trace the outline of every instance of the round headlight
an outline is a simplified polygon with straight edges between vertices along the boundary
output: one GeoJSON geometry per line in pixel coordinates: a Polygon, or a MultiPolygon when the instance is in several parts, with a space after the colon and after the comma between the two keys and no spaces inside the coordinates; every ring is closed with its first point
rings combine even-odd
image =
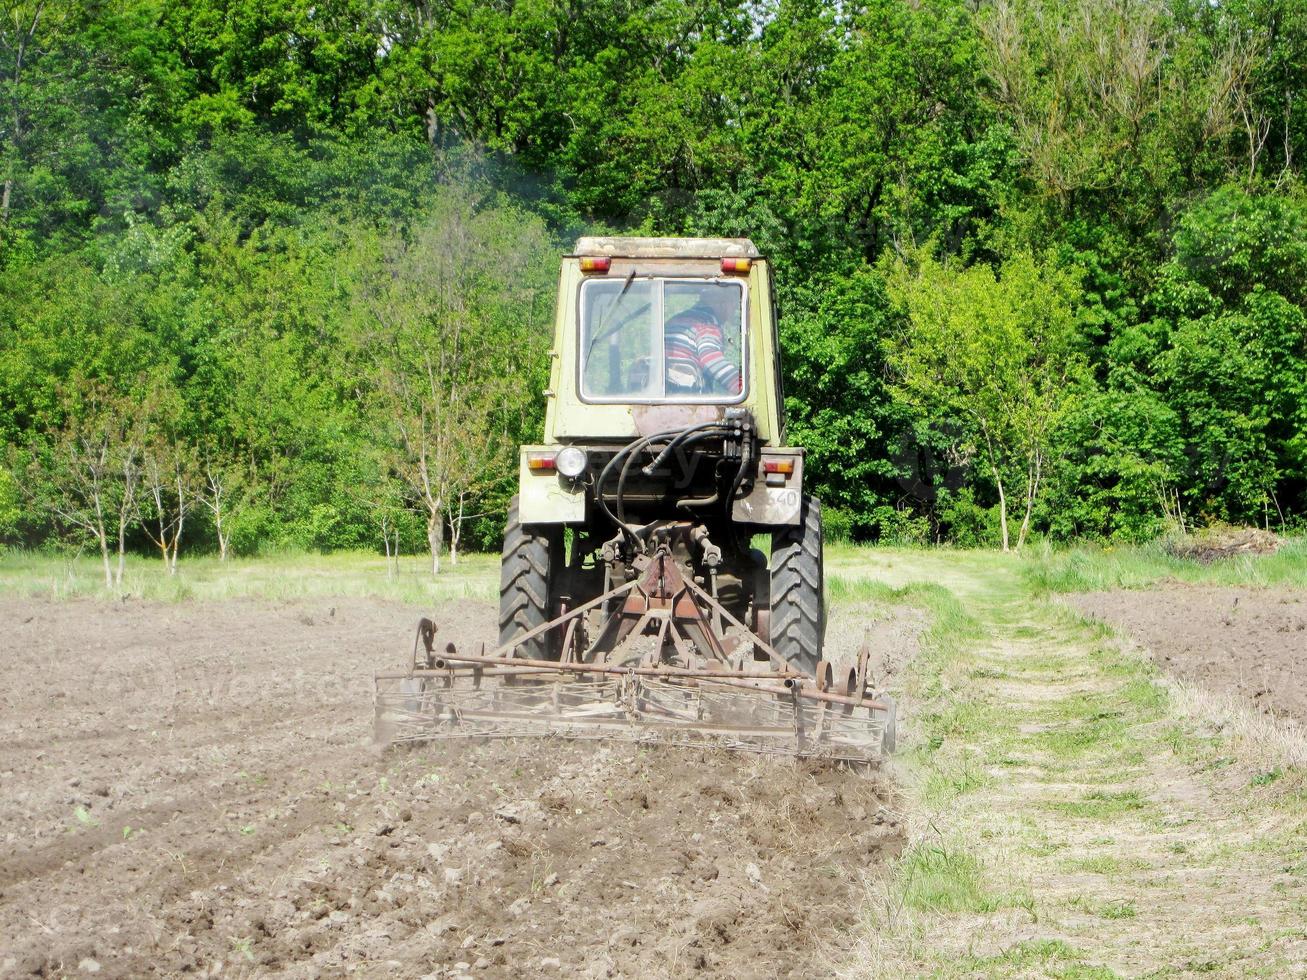
{"type": "Polygon", "coordinates": [[[556,469],[559,474],[569,478],[576,478],[585,471],[587,460],[586,454],[582,449],[572,446],[564,448],[558,452],[555,461],[556,469]]]}

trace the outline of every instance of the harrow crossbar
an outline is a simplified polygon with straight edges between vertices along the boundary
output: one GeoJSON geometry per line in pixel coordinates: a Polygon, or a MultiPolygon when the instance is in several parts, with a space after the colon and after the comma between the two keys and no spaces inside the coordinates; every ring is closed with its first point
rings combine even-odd
{"type": "Polygon", "coordinates": [[[465,737],[555,736],[567,738],[613,738],[626,741],[719,745],[732,749],[864,763],[879,759],[886,718],[884,712],[867,712],[866,717],[846,716],[840,709],[821,703],[769,698],[718,686],[688,685],[635,676],[587,681],[559,681],[518,688],[440,688],[414,691],[397,686],[378,690],[378,719],[389,743],[465,737]]]}
{"type": "Polygon", "coordinates": [[[886,699],[867,696],[865,654],[836,691],[831,667],[821,660],[815,677],[795,668],[766,641],[747,630],[716,598],[687,577],[666,554],[658,554],[633,579],[486,653],[465,654],[449,643],[443,651],[435,650],[436,625],[426,618],[419,623],[412,670],[377,674],[375,706],[378,741],[393,743],[464,737],[554,736],[722,745],[735,749],[866,763],[876,761],[892,735],[894,705],[886,699]],[[518,647],[554,631],[564,637],[559,661],[516,656],[518,647]],[[582,650],[577,629],[584,616],[612,602],[614,606],[597,629],[599,640],[582,650]],[[724,620],[738,631],[731,637],[710,627],[724,620]]]}

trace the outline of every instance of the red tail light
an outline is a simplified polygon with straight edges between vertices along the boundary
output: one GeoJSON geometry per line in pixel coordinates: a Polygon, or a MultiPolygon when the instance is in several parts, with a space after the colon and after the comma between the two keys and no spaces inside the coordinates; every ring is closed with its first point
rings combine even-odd
{"type": "Polygon", "coordinates": [[[791,457],[772,458],[764,457],[762,460],[762,466],[764,473],[771,474],[782,474],[789,475],[793,473],[795,468],[794,459],[791,457]]]}
{"type": "Polygon", "coordinates": [[[555,470],[556,466],[556,453],[552,452],[535,452],[527,454],[527,463],[529,471],[538,472],[551,472],[555,470]]]}
{"type": "Polygon", "coordinates": [[[724,274],[746,274],[751,270],[751,258],[725,257],[721,261],[721,269],[724,274]]]}
{"type": "Polygon", "coordinates": [[[611,258],[607,256],[584,256],[580,258],[580,267],[582,272],[589,273],[606,273],[610,270],[611,262],[611,258]]]}

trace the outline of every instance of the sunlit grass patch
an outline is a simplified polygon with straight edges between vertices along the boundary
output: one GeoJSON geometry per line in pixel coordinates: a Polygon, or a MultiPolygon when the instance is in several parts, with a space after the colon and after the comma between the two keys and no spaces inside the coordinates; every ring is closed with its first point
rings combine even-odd
{"type": "Polygon", "coordinates": [[[987,957],[971,955],[961,958],[956,965],[959,974],[967,976],[1012,977],[1044,976],[1066,980],[1111,980],[1119,975],[1107,967],[1086,963],[1083,954],[1062,940],[1030,940],[1015,944],[998,955],[987,957]]]}
{"type": "Polygon", "coordinates": [[[965,756],[955,762],[938,764],[927,772],[920,791],[922,802],[929,807],[937,808],[966,793],[984,786],[990,782],[990,777],[975,760],[965,756]]]}
{"type": "Polygon", "coordinates": [[[894,588],[876,580],[842,575],[829,575],[826,581],[826,598],[832,605],[882,602],[893,602],[900,598],[894,588]]]}
{"type": "Polygon", "coordinates": [[[1079,800],[1048,801],[1043,804],[1045,809],[1072,817],[1089,820],[1100,821],[1130,813],[1136,813],[1148,807],[1150,803],[1137,790],[1119,792],[1101,791],[1091,791],[1079,800]]]}
{"type": "Polygon", "coordinates": [[[83,555],[75,558],[10,551],[0,554],[0,594],[57,599],[82,598],[134,598],[160,601],[215,600],[254,598],[286,600],[334,597],[376,597],[418,605],[463,598],[491,600],[497,595],[498,559],[496,555],[471,554],[460,556],[457,566],[444,561],[439,575],[433,575],[427,556],[403,556],[395,567],[382,556],[359,552],[281,554],[254,558],[233,558],[223,563],[213,556],[182,557],[176,575],[168,575],[160,560],[128,555],[121,586],[106,589],[100,559],[83,555]]]}
{"type": "Polygon", "coordinates": [[[936,912],[984,912],[995,908],[995,899],[986,893],[982,883],[982,868],[976,857],[967,851],[935,844],[918,844],[903,855],[898,868],[898,880],[904,904],[913,910],[936,912]]]}
{"type": "Polygon", "coordinates": [[[1138,867],[1139,865],[1111,854],[1098,854],[1085,857],[1068,859],[1063,866],[1067,871],[1106,875],[1113,875],[1118,874],[1130,867],[1138,867]]]}
{"type": "Polygon", "coordinates": [[[1117,588],[1142,588],[1168,579],[1215,585],[1274,585],[1307,586],[1307,538],[1288,539],[1276,553],[1265,555],[1245,555],[1219,560],[1206,564],[1168,554],[1161,542],[1132,546],[1099,547],[1083,545],[1061,550],[1048,549],[1027,559],[1020,568],[1028,583],[1038,592],[1069,592],[1096,591],[1117,588]]]}
{"type": "Polygon", "coordinates": [[[996,720],[997,709],[992,704],[977,700],[966,700],[936,706],[923,712],[918,721],[921,736],[926,746],[932,751],[937,751],[948,739],[972,740],[982,733],[991,730],[996,720]]]}
{"type": "Polygon", "coordinates": [[[1138,914],[1133,902],[1126,901],[1108,902],[1098,908],[1097,912],[1101,917],[1115,920],[1136,918],[1138,914]]]}
{"type": "MultiPolygon", "coordinates": [[[[961,613],[913,665],[923,675],[905,700],[916,733],[913,752],[898,761],[906,773],[904,811],[914,832],[881,914],[858,944],[874,952],[861,976],[1113,976],[1104,959],[1133,974],[1165,975],[1169,965],[1202,958],[1200,945],[1175,929],[1171,915],[1177,888],[1213,868],[1234,883],[1249,864],[1270,865],[1275,887],[1287,897],[1307,876],[1307,845],[1284,839],[1275,828],[1298,795],[1297,742],[1268,722],[1201,701],[1199,693],[1178,685],[1102,623],[1089,622],[1042,591],[1011,595],[1021,564],[970,564],[966,583],[949,567],[930,581],[947,584],[961,613]],[[1252,808],[1250,827],[1199,804],[1224,796],[1232,788],[1252,808]],[[1277,838],[1254,857],[1243,847],[1252,836],[1277,838]],[[903,912],[895,918],[895,895],[901,891],[903,912]],[[1233,832],[1215,833],[1216,820],[1233,832]]],[[[1195,927],[1214,933],[1260,970],[1282,960],[1253,952],[1261,938],[1230,927],[1229,912],[1248,908],[1226,895],[1193,910],[1195,927]]],[[[902,562],[924,578],[932,571],[924,560],[902,562]]],[[[1276,905],[1276,922],[1291,921],[1292,909],[1276,905]]]]}
{"type": "Polygon", "coordinates": [[[1082,760],[1085,755],[1097,755],[1104,758],[1129,739],[1129,728],[1118,714],[1107,713],[1092,718],[1061,722],[1054,726],[1034,734],[1030,737],[1031,745],[1059,758],[1082,760]]]}

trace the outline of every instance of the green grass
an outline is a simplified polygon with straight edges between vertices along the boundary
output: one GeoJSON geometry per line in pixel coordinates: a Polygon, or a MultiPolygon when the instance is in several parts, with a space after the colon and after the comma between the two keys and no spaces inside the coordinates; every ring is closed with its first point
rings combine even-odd
{"type": "Polygon", "coordinates": [[[1104,918],[1116,920],[1136,918],[1138,914],[1133,902],[1124,901],[1108,903],[1098,909],[1098,914],[1104,918]]]}
{"type": "Polygon", "coordinates": [[[476,554],[461,556],[456,568],[443,561],[440,576],[432,577],[428,560],[423,556],[403,556],[396,570],[388,569],[385,558],[365,553],[293,554],[254,558],[234,558],[224,563],[211,556],[181,559],[176,576],[168,576],[160,560],[128,555],[121,588],[105,588],[102,566],[97,556],[64,557],[9,551],[0,554],[0,595],[52,598],[132,598],[164,601],[217,600],[250,597],[273,599],[380,597],[423,606],[446,599],[471,598],[493,600],[497,593],[499,556],[476,554]]]}
{"type": "Polygon", "coordinates": [[[971,791],[985,786],[991,779],[977,762],[964,756],[954,764],[942,763],[936,765],[928,771],[920,790],[920,796],[923,803],[933,809],[938,809],[960,796],[971,791]]]}
{"type": "MultiPolygon", "coordinates": [[[[951,588],[956,582],[932,582],[922,571],[929,568],[937,575],[944,554],[949,568],[968,581],[985,578],[1021,579],[1002,573],[1017,566],[1026,585],[1036,593],[1083,591],[1120,587],[1139,588],[1167,579],[1216,584],[1307,586],[1307,539],[1291,539],[1274,555],[1233,559],[1206,565],[1169,556],[1159,545],[1032,550],[1022,557],[981,550],[880,548],[837,543],[827,545],[828,592],[832,603],[899,603],[920,605],[932,614],[933,647],[954,645],[976,635],[975,623],[951,588]]],[[[425,555],[405,555],[393,574],[382,556],[360,552],[284,554],[219,562],[214,556],[183,557],[176,577],[166,575],[158,558],[129,555],[120,589],[105,589],[99,556],[84,554],[74,557],[9,550],[0,552],[0,594],[57,598],[126,597],[173,601],[254,596],[277,599],[356,596],[375,596],[415,603],[462,597],[494,599],[498,561],[495,555],[471,554],[461,557],[456,570],[444,563],[441,575],[433,579],[425,555]]],[[[1014,626],[1017,637],[1029,635],[1038,626],[1014,626]]]]}
{"type": "Polygon", "coordinates": [[[963,850],[934,845],[917,845],[903,855],[897,870],[902,899],[907,907],[920,911],[941,912],[984,912],[994,908],[997,902],[982,888],[982,869],[975,856],[963,850]]]}
{"type": "Polygon", "coordinates": [[[1022,563],[1021,572],[1035,593],[1094,591],[1118,588],[1143,588],[1167,580],[1216,585],[1251,585],[1307,587],[1307,538],[1289,539],[1275,554],[1222,559],[1208,564],[1169,555],[1160,543],[1131,546],[1079,546],[1063,550],[1047,549],[1030,555],[1022,563]]]}
{"type": "Polygon", "coordinates": [[[1032,555],[894,549],[838,550],[830,567],[844,601],[909,598],[929,612],[931,625],[905,678],[903,750],[895,761],[915,831],[886,890],[885,912],[869,915],[863,962],[849,976],[1115,977],[1104,962],[1128,964],[1127,972],[1169,976],[1173,963],[1218,970],[1233,962],[1269,976],[1295,958],[1267,946],[1269,927],[1294,922],[1295,903],[1261,897],[1251,905],[1234,900],[1194,905],[1194,930],[1219,933],[1237,957],[1208,963],[1199,943],[1158,915],[1179,885],[1170,870],[1216,868],[1235,880],[1253,859],[1280,875],[1298,875],[1306,848],[1273,829],[1296,773],[1276,757],[1239,757],[1246,771],[1207,779],[1209,768],[1233,764],[1231,734],[1197,722],[1148,658],[1124,647],[1109,627],[1088,621],[1054,600],[1051,592],[1123,586],[1142,587],[1167,579],[1228,584],[1307,584],[1307,544],[1292,540],[1277,555],[1201,565],[1172,558],[1158,547],[1051,550],[1032,555]],[[1229,816],[1215,829],[1198,815],[1209,799],[1256,807],[1256,830],[1229,816]],[[1264,935],[1244,935],[1230,921],[1253,907],[1264,935]],[[1267,855],[1250,855],[1247,843],[1266,840],[1267,855]],[[1189,789],[1173,797],[1164,790],[1173,780],[1189,789]],[[1232,779],[1248,789],[1228,798],[1232,779]],[[1213,843],[1230,840],[1229,853],[1214,851],[1213,843]]]}
{"type": "Polygon", "coordinates": [[[1068,860],[1064,866],[1066,870],[1073,872],[1079,872],[1103,875],[1116,875],[1128,870],[1139,870],[1148,868],[1147,862],[1126,858],[1122,858],[1109,854],[1101,854],[1068,860]]]}
{"type": "Polygon", "coordinates": [[[1080,952],[1062,940],[1032,940],[1015,944],[997,956],[988,957],[966,956],[956,964],[959,974],[969,976],[1043,976],[1059,978],[1063,980],[1105,980],[1119,976],[1108,968],[1085,963],[1080,952]]]}
{"type": "Polygon", "coordinates": [[[1049,810],[1077,818],[1100,821],[1143,810],[1149,806],[1148,801],[1137,791],[1118,792],[1092,791],[1080,799],[1047,803],[1045,807],[1049,810]]]}

